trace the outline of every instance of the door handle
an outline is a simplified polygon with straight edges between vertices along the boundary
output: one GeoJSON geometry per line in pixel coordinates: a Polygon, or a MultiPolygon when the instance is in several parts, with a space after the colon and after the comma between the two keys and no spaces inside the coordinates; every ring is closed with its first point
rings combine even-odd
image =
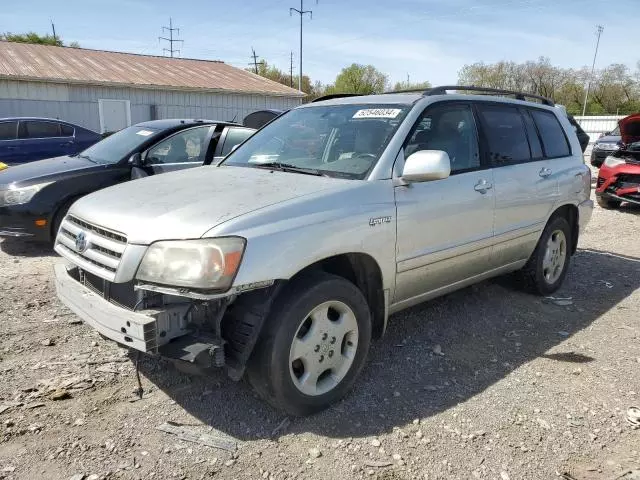
{"type": "Polygon", "coordinates": [[[482,194],[486,194],[486,192],[492,188],[492,184],[489,183],[485,180],[483,179],[478,181],[478,183],[474,186],[474,190],[482,194]]]}
{"type": "Polygon", "coordinates": [[[552,174],[552,170],[548,168],[544,167],[539,172],[539,176],[543,178],[545,178],[551,175],[552,174]]]}
{"type": "Polygon", "coordinates": [[[8,145],[7,150],[18,150],[19,147],[15,146],[9,146],[8,145]]]}

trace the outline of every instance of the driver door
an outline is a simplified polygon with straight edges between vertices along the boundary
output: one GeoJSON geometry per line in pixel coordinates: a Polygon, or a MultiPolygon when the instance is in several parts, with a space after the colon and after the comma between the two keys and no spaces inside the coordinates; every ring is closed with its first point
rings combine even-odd
{"type": "Polygon", "coordinates": [[[429,106],[418,120],[399,155],[401,173],[405,158],[419,150],[439,150],[447,152],[451,161],[451,175],[446,179],[395,186],[395,196],[397,212],[396,281],[394,303],[400,308],[416,304],[473,282],[475,278],[489,270],[493,235],[494,198],[493,173],[481,155],[473,111],[470,103],[448,103],[429,106]]]}
{"type": "Polygon", "coordinates": [[[143,154],[144,170],[147,175],[157,174],[200,166],[204,163],[215,126],[205,125],[182,130],[160,141],[151,147],[143,154]]]}

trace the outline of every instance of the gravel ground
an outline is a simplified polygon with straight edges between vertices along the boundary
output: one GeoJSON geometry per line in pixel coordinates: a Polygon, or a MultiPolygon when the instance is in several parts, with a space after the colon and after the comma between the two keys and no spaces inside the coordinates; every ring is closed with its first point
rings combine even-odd
{"type": "Polygon", "coordinates": [[[625,420],[627,408],[640,405],[640,210],[607,211],[597,208],[579,247],[564,286],[553,301],[515,291],[508,278],[485,282],[392,317],[387,336],[373,345],[367,365],[353,392],[342,402],[314,417],[290,420],[261,402],[244,382],[234,383],[223,377],[192,376],[163,361],[144,356],[140,363],[144,397],[135,401],[135,369],[126,351],[101,338],[56,301],[51,267],[59,259],[42,247],[6,240],[0,244],[0,479],[108,479],[299,478],[328,479],[370,478],[385,479],[625,479],[640,478],[640,430],[634,430],[625,420]],[[156,428],[166,422],[175,422],[198,434],[229,437],[238,444],[234,452],[186,441],[156,428]]]}

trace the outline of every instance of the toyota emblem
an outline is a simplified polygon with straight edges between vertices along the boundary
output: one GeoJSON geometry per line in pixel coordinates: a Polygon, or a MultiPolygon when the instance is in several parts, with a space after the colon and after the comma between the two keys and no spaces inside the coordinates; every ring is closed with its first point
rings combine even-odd
{"type": "Polygon", "coordinates": [[[88,242],[86,233],[81,231],[77,236],[75,240],[75,246],[76,250],[78,253],[82,253],[86,250],[88,246],[88,242]]]}

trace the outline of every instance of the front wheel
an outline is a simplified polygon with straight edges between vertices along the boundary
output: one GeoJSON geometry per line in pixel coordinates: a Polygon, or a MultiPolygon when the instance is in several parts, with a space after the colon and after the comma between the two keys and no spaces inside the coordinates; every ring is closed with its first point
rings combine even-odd
{"type": "Polygon", "coordinates": [[[571,228],[567,220],[563,217],[555,217],[550,220],[544,230],[532,255],[525,266],[519,273],[520,278],[527,290],[542,295],[548,295],[559,289],[567,273],[571,255],[570,248],[572,236],[571,228]]]}
{"type": "Polygon", "coordinates": [[[371,338],[371,315],[364,295],[354,284],[340,277],[320,272],[295,282],[280,296],[263,329],[262,337],[248,365],[248,379],[256,391],[273,406],[293,415],[300,416],[312,414],[325,408],[345,395],[353,385],[366,360],[371,338]]]}

